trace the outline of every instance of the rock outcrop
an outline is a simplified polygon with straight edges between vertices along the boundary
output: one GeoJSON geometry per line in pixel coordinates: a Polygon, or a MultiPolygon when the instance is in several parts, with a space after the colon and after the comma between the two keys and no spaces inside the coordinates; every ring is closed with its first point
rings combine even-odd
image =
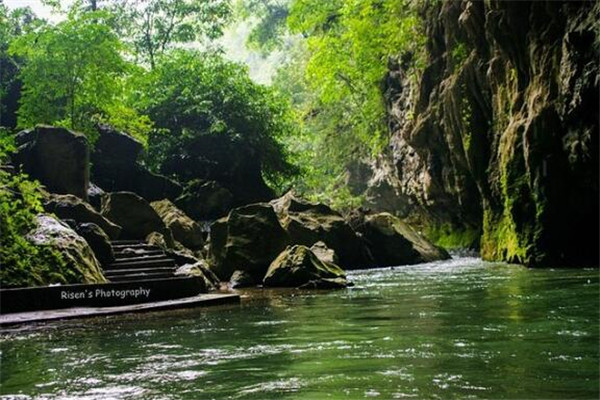
{"type": "Polygon", "coordinates": [[[77,197],[72,195],[51,195],[44,203],[44,209],[49,213],[53,213],[62,220],[71,219],[79,223],[93,223],[99,227],[113,240],[118,238],[121,231],[121,227],[113,223],[98,212],[89,204],[83,201],[77,197]]]}
{"type": "Polygon", "coordinates": [[[182,189],[179,184],[168,178],[151,172],[144,166],[138,162],[138,158],[143,150],[142,144],[131,136],[106,126],[99,126],[99,137],[95,144],[91,157],[93,181],[106,192],[123,191],[129,191],[135,193],[149,201],[161,200],[166,198],[173,200],[181,194],[182,189]]]}
{"type": "Polygon", "coordinates": [[[213,270],[222,281],[227,281],[235,270],[242,270],[247,272],[257,279],[262,279],[270,264],[286,246],[289,240],[286,232],[282,227],[272,206],[267,203],[258,203],[231,210],[227,217],[221,218],[211,225],[208,259],[213,270]]]}
{"type": "Polygon", "coordinates": [[[220,282],[218,278],[210,269],[206,261],[202,260],[198,260],[197,262],[190,264],[186,264],[176,269],[175,276],[188,276],[199,277],[203,279],[205,285],[208,290],[215,290],[220,288],[220,282]]]}
{"type": "Polygon", "coordinates": [[[102,215],[111,221],[118,224],[122,227],[121,239],[145,239],[150,233],[157,232],[163,234],[172,246],[172,235],[161,218],[148,202],[141,197],[134,193],[128,192],[114,192],[107,195],[102,206],[102,215]]]}
{"type": "Polygon", "coordinates": [[[66,280],[72,283],[102,283],[106,282],[98,261],[88,243],[72,229],[67,225],[60,222],[53,217],[41,214],[36,217],[37,221],[37,227],[26,235],[26,239],[36,246],[42,246],[49,247],[59,252],[62,256],[66,263],[66,268],[69,272],[70,276],[66,280]]]}
{"type": "Polygon", "coordinates": [[[113,249],[111,245],[110,239],[107,235],[98,225],[88,222],[77,224],[75,229],[77,233],[86,240],[93,252],[100,265],[107,265],[111,263],[115,260],[113,249]]]}
{"type": "Polygon", "coordinates": [[[324,288],[346,287],[348,284],[344,271],[335,264],[322,261],[307,247],[302,245],[295,245],[285,249],[270,265],[268,270],[263,280],[264,287],[299,287],[324,288]]]}
{"type": "Polygon", "coordinates": [[[365,268],[371,266],[373,261],[364,243],[347,222],[342,215],[323,204],[312,204],[299,199],[290,192],[282,197],[271,202],[279,217],[282,226],[289,236],[291,244],[301,244],[307,246],[311,246],[317,242],[322,241],[326,246],[335,251],[339,260],[339,264],[345,269],[352,269],[365,268]]]}
{"type": "Polygon", "coordinates": [[[181,243],[186,248],[194,250],[200,249],[204,246],[203,234],[201,226],[176,207],[171,201],[166,199],[160,201],[152,202],[151,206],[161,218],[167,227],[171,230],[174,239],[181,243]]]}
{"type": "Polygon", "coordinates": [[[384,266],[407,265],[442,260],[450,258],[449,254],[443,249],[434,245],[417,232],[410,226],[398,218],[388,213],[380,213],[366,216],[361,232],[373,256],[377,266],[384,266]]]}
{"type": "Polygon", "coordinates": [[[599,82],[598,60],[600,4],[596,2],[521,1],[463,1],[424,2],[422,13],[426,30],[426,64],[417,90],[412,90],[407,70],[411,63],[411,54],[404,54],[392,65],[386,82],[393,151],[401,192],[429,224],[450,227],[449,231],[481,231],[481,255],[488,260],[504,260],[532,266],[571,266],[598,265],[598,225],[599,215],[598,136],[599,82]]]}
{"type": "Polygon", "coordinates": [[[32,178],[40,181],[51,193],[66,194],[71,194],[83,199],[87,199],[87,191],[89,183],[89,147],[87,138],[83,134],[70,131],[64,128],[44,126],[39,125],[32,129],[23,131],[17,134],[15,141],[18,148],[13,158],[13,163],[18,166],[22,166],[22,170],[32,178]]]}
{"type": "Polygon", "coordinates": [[[235,289],[244,288],[249,287],[256,286],[256,281],[254,277],[248,273],[240,270],[233,271],[233,273],[229,281],[230,288],[235,289]]]}

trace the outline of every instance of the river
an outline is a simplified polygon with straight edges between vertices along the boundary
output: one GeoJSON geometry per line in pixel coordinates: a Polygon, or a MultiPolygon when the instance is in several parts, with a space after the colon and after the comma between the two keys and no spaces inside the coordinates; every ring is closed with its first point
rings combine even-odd
{"type": "Polygon", "coordinates": [[[0,399],[294,399],[429,398],[440,399],[463,398],[599,398],[599,270],[530,270],[522,267],[482,262],[475,258],[459,258],[448,261],[405,267],[358,271],[349,275],[355,286],[350,289],[326,292],[287,290],[245,290],[240,305],[70,321],[6,329],[1,334],[0,399]]]}

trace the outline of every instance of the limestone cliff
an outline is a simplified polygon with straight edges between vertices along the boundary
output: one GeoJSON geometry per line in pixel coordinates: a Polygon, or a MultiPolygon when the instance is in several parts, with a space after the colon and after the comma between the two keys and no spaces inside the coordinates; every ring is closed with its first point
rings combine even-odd
{"type": "Polygon", "coordinates": [[[596,2],[546,1],[516,2],[491,0],[483,1],[459,1],[425,2],[422,12],[427,40],[426,63],[418,85],[410,85],[404,64],[410,61],[410,55],[402,55],[398,63],[392,63],[386,82],[386,95],[392,135],[392,149],[400,191],[431,225],[449,227],[450,231],[479,231],[482,257],[491,260],[505,260],[533,266],[598,265],[598,152],[599,86],[598,65],[600,5],[596,2]]]}

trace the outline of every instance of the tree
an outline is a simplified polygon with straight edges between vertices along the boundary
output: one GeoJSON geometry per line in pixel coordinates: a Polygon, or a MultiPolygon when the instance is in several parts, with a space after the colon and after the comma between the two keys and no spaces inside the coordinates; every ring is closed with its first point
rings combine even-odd
{"type": "MultiPolygon", "coordinates": [[[[39,123],[59,125],[93,134],[93,122],[109,122],[119,116],[114,113],[128,112],[120,105],[125,88],[126,76],[131,73],[133,68],[123,57],[123,45],[111,27],[112,14],[106,11],[84,12],[74,7],[68,14],[66,20],[53,26],[44,26],[15,39],[10,46],[11,53],[25,60],[21,66],[20,77],[23,82],[23,91],[20,103],[18,125],[23,128],[39,123]]],[[[130,111],[128,124],[135,126],[144,126],[144,120],[130,111]]]]}
{"type": "Polygon", "coordinates": [[[155,135],[149,145],[149,158],[158,168],[169,154],[182,154],[188,142],[198,135],[211,134],[231,135],[241,139],[257,151],[264,171],[272,177],[292,174],[296,171],[288,161],[286,152],[281,142],[283,138],[295,134],[295,124],[287,102],[267,87],[252,82],[245,67],[225,60],[219,54],[178,49],[169,52],[159,59],[155,68],[141,81],[137,83],[138,91],[137,107],[151,117],[156,128],[166,133],[155,135]]]}
{"type": "Polygon", "coordinates": [[[137,54],[143,62],[148,62],[151,68],[155,67],[156,59],[177,44],[193,42],[206,38],[213,39],[222,35],[222,29],[230,14],[229,0],[132,0],[128,2],[116,1],[112,8],[119,10],[124,17],[123,23],[130,26],[129,31],[124,33],[132,42],[137,54]]]}
{"type": "Polygon", "coordinates": [[[19,71],[19,65],[24,61],[13,55],[9,54],[9,45],[15,38],[20,36],[45,24],[45,22],[35,17],[30,8],[18,8],[11,11],[3,4],[0,1],[0,126],[12,127],[16,126],[18,102],[20,95],[22,83],[18,77],[19,71]]]}

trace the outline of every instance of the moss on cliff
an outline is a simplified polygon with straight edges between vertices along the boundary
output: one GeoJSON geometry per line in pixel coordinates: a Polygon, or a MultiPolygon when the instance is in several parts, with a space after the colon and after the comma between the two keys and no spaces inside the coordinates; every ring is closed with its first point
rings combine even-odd
{"type": "MultiPolygon", "coordinates": [[[[532,266],[578,266],[598,264],[598,135],[599,83],[597,22],[600,17],[600,2],[507,1],[456,1],[424,2],[423,14],[428,40],[429,62],[414,101],[414,123],[395,132],[396,153],[403,188],[438,226],[430,229],[430,237],[447,248],[462,241],[464,226],[481,228],[481,253],[484,259],[509,261],[532,266]],[[414,152],[422,162],[409,164],[403,161],[414,152]],[[420,177],[420,185],[404,178],[420,177]]],[[[390,115],[399,115],[399,103],[391,105],[390,115]]]]}

